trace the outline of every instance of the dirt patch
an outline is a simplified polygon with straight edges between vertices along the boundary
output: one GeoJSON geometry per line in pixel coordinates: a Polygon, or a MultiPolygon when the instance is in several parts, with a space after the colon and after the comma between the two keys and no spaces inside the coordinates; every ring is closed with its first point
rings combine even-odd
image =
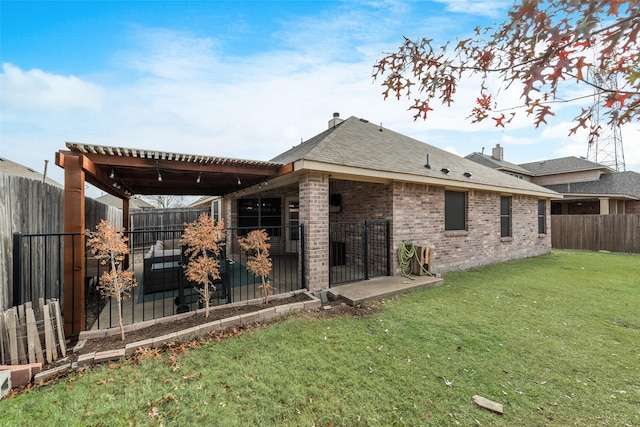
{"type": "Polygon", "coordinates": [[[198,314],[182,319],[155,325],[125,333],[125,341],[121,341],[120,334],[88,340],[82,349],[79,353],[84,354],[94,352],[100,352],[122,348],[127,344],[161,336],[218,320],[254,312],[266,308],[298,302],[309,301],[309,297],[304,294],[299,294],[290,297],[270,300],[267,304],[257,304],[229,307],[219,307],[212,310],[207,318],[204,314],[198,314]]]}

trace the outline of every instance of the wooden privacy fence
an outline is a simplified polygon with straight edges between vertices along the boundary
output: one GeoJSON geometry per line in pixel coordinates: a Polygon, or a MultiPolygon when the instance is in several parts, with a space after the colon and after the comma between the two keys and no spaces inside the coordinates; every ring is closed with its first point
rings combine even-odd
{"type": "Polygon", "coordinates": [[[627,214],[623,215],[551,215],[551,225],[552,247],[559,249],[576,249],[597,251],[602,250],[625,253],[640,253],[640,214],[627,214]]]}
{"type": "Polygon", "coordinates": [[[132,237],[131,243],[133,247],[147,247],[158,239],[157,234],[165,230],[184,229],[184,223],[189,223],[198,219],[201,213],[211,214],[209,208],[171,208],[169,209],[154,209],[131,212],[131,231],[145,231],[142,233],[135,233],[132,237]]]}
{"type": "MultiPolygon", "coordinates": [[[[14,245],[14,234],[19,233],[23,235],[36,235],[62,233],[64,229],[63,219],[64,189],[36,180],[0,173],[0,312],[11,306],[13,302],[13,288],[15,269],[20,268],[22,272],[28,271],[32,282],[28,284],[23,284],[23,295],[28,295],[27,287],[31,288],[46,297],[44,291],[46,284],[59,285],[59,267],[51,262],[50,256],[55,252],[56,260],[61,248],[61,241],[38,239],[38,243],[32,246],[34,250],[23,256],[19,264],[14,263],[14,245]]],[[[85,219],[86,227],[93,230],[101,219],[109,219],[114,225],[122,226],[122,214],[120,209],[101,203],[89,198],[85,198],[85,219]]]]}
{"type": "Polygon", "coordinates": [[[21,305],[0,313],[0,364],[7,365],[15,365],[48,361],[50,363],[60,357],[66,356],[66,349],[63,325],[59,302],[56,300],[46,301],[40,298],[38,310],[34,310],[30,302],[21,305]]]}

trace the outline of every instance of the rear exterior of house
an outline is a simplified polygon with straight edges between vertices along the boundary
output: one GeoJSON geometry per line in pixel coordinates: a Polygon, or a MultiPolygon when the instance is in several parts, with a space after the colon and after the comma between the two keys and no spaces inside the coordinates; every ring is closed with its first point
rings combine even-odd
{"type": "Polygon", "coordinates": [[[429,268],[433,274],[472,268],[492,263],[544,254],[551,251],[550,226],[550,201],[557,193],[526,181],[502,173],[355,117],[343,120],[335,114],[327,130],[275,158],[271,162],[294,165],[291,172],[247,189],[230,194],[215,202],[214,207],[231,227],[263,227],[303,224],[305,237],[290,231],[283,235],[271,236],[271,243],[286,250],[304,244],[305,286],[313,292],[346,281],[367,278],[373,275],[399,274],[397,251],[404,241],[430,248],[429,268]],[[343,273],[355,269],[365,277],[343,273]]]}

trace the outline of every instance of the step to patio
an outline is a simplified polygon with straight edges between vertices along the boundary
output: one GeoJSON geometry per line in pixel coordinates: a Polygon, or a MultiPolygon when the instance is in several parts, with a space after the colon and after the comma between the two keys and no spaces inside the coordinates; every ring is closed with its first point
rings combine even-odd
{"type": "Polygon", "coordinates": [[[444,282],[442,278],[427,276],[410,276],[411,279],[401,276],[390,276],[378,277],[367,280],[340,285],[330,288],[327,292],[329,298],[336,299],[342,299],[351,305],[358,305],[369,301],[378,300],[405,293],[417,290],[441,285],[444,282]]]}

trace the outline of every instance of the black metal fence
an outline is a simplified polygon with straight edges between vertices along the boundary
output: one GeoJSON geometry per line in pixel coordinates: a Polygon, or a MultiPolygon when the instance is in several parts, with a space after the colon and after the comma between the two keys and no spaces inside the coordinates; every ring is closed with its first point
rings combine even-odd
{"type": "MultiPolygon", "coordinates": [[[[39,298],[55,298],[63,303],[74,300],[63,296],[64,271],[64,242],[66,238],[72,240],[71,251],[81,250],[85,255],[85,282],[80,284],[73,283],[72,289],[85,286],[85,329],[113,327],[117,325],[117,302],[109,298],[102,298],[96,290],[99,277],[109,267],[99,263],[84,245],[80,234],[59,234],[23,235],[16,232],[13,239],[13,305],[19,305],[27,301],[35,301],[39,298]]],[[[134,272],[138,284],[130,298],[123,302],[123,323],[128,324],[162,317],[198,308],[203,304],[193,283],[188,281],[184,274],[185,257],[179,242],[183,229],[172,229],[140,230],[127,232],[130,244],[129,266],[134,272]]],[[[253,275],[247,268],[248,254],[239,247],[238,236],[244,235],[252,229],[228,228],[220,262],[221,279],[215,282],[215,289],[210,300],[210,305],[219,305],[262,297],[261,278],[253,275]]],[[[294,291],[305,287],[303,240],[285,241],[289,236],[304,236],[304,230],[302,224],[292,229],[285,225],[269,239],[273,267],[268,278],[275,294],[294,291]]]]}
{"type": "Polygon", "coordinates": [[[390,236],[390,221],[365,221],[363,222],[335,222],[329,224],[329,253],[330,267],[329,282],[330,286],[350,282],[367,279],[378,276],[391,275],[390,236]]]}

